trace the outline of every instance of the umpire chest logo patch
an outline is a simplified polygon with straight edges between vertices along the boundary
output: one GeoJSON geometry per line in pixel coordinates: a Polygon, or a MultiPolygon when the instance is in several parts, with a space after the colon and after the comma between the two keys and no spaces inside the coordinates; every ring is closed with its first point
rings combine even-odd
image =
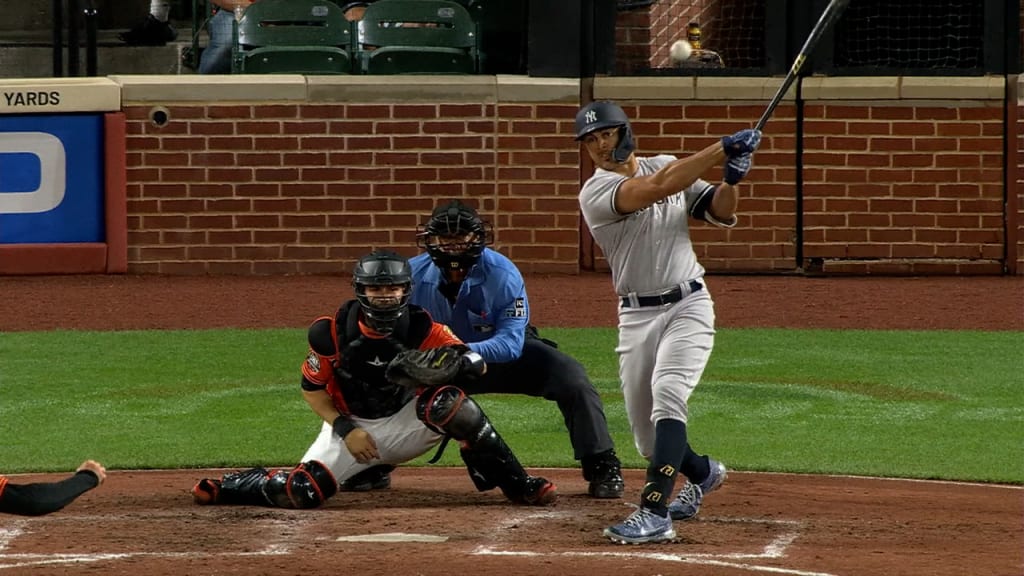
{"type": "Polygon", "coordinates": [[[320,371],[320,361],[318,356],[314,352],[310,352],[307,358],[306,362],[312,372],[317,373],[320,371]]]}
{"type": "Polygon", "coordinates": [[[527,316],[525,300],[524,298],[516,298],[512,308],[505,309],[505,316],[511,318],[523,318],[527,316]]]}

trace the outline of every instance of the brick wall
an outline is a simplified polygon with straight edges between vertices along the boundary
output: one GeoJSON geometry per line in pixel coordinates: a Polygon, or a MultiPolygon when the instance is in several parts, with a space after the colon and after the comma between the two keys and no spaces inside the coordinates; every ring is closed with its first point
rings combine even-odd
{"type": "Polygon", "coordinates": [[[855,106],[838,104],[805,106],[804,203],[804,236],[805,258],[823,261],[831,272],[882,273],[1001,273],[1004,247],[1003,188],[1003,111],[1001,107],[884,106],[855,106]]]}
{"type": "Polygon", "coordinates": [[[151,106],[128,106],[127,153],[130,271],[140,273],[193,274],[302,274],[335,272],[374,247],[389,247],[415,255],[415,230],[441,198],[471,199],[495,226],[497,244],[530,272],[576,272],[578,268],[578,150],[570,135],[576,105],[412,104],[261,104],[168,105],[170,121],[160,127],[150,121],[151,106]]]}
{"type": "MultiPolygon", "coordinates": [[[[240,102],[211,93],[185,102],[172,86],[127,88],[128,271],[138,273],[197,274],[286,274],[337,273],[373,247],[390,247],[408,255],[415,254],[414,232],[440,199],[467,198],[496,226],[496,248],[516,260],[525,272],[575,273],[582,269],[608,268],[581,225],[577,197],[580,181],[592,172],[572,137],[575,103],[564,85],[556,98],[544,100],[544,85],[525,78],[519,98],[446,103],[417,82],[399,87],[420,99],[406,103],[379,96],[380,86],[353,87],[349,79],[332,80],[352,92],[325,98],[300,78],[281,85],[296,101],[282,102],[264,92],[264,101],[240,102]],[[170,119],[160,126],[149,118],[158,101],[170,119]]],[[[903,91],[939,96],[947,79],[819,79],[802,109],[804,138],[798,143],[797,104],[785,99],[771,120],[754,169],[741,191],[739,225],[729,230],[696,223],[692,235],[701,262],[712,272],[791,272],[799,270],[857,274],[980,274],[1021,273],[1024,256],[1020,194],[1024,138],[1017,123],[1011,158],[1003,155],[1001,79],[967,80],[944,100],[900,96],[903,91]],[[804,197],[797,204],[800,177],[804,197]]],[[[595,80],[594,96],[619,100],[632,118],[641,153],[691,153],[756,120],[779,78],[606,78],[595,80]]],[[[252,94],[255,87],[232,86],[233,94],[252,94]]],[[[704,176],[719,182],[720,167],[704,176]]],[[[1024,121],[1018,106],[1010,117],[1024,121]]]]}

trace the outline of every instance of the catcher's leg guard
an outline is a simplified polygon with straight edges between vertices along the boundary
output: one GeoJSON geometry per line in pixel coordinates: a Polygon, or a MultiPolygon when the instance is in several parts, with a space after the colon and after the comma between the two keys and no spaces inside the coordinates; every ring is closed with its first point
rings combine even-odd
{"type": "Polygon", "coordinates": [[[220,479],[202,479],[192,488],[193,498],[197,504],[220,504],[259,505],[266,506],[270,505],[263,493],[263,487],[267,481],[268,471],[264,468],[254,468],[244,471],[226,474],[220,479]]]}
{"type": "Polygon", "coordinates": [[[429,427],[451,436],[463,444],[460,453],[467,466],[471,478],[478,490],[483,491],[498,487],[512,501],[530,504],[547,504],[553,502],[556,496],[556,488],[552,483],[542,478],[530,476],[492,425],[479,405],[455,386],[442,386],[429,389],[420,395],[417,405],[417,416],[429,427]]]}
{"type": "Polygon", "coordinates": [[[303,463],[291,470],[279,470],[269,475],[263,488],[263,492],[267,500],[274,505],[283,508],[297,508],[301,509],[314,508],[319,506],[338,491],[338,485],[332,473],[321,463],[317,461],[309,461],[303,463]]]}

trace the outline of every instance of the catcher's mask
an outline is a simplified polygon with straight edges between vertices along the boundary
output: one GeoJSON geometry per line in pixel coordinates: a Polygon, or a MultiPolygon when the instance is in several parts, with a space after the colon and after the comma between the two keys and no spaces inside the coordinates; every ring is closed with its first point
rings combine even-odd
{"type": "Polygon", "coordinates": [[[388,334],[392,332],[399,318],[407,312],[411,295],[412,273],[407,259],[392,251],[375,251],[361,258],[355,267],[352,280],[356,296],[362,311],[364,322],[373,330],[382,334],[388,334]],[[401,292],[394,296],[371,296],[367,294],[367,287],[401,287],[401,292]]]}
{"type": "Polygon", "coordinates": [[[417,245],[427,251],[435,265],[447,274],[451,272],[466,272],[476,264],[485,247],[493,242],[493,233],[491,225],[481,219],[475,209],[457,200],[453,200],[434,209],[429,221],[419,227],[417,235],[417,245]]]}
{"type": "Polygon", "coordinates": [[[612,127],[619,127],[619,139],[613,154],[613,159],[620,164],[626,161],[635,149],[635,142],[628,117],[620,106],[612,102],[606,101],[596,101],[588,104],[578,111],[575,121],[576,141],[581,140],[590,133],[612,127]]]}

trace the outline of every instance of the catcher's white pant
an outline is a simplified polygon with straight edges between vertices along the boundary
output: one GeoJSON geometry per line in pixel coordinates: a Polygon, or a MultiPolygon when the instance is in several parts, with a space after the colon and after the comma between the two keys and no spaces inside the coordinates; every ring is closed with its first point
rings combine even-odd
{"type": "Polygon", "coordinates": [[[655,422],[664,419],[674,419],[686,423],[688,419],[688,400],[698,383],[711,355],[715,335],[713,302],[706,288],[694,293],[671,305],[636,308],[619,308],[619,338],[616,350],[619,356],[619,372],[625,407],[637,450],[645,458],[650,459],[654,452],[655,422]]]}
{"type": "Polygon", "coordinates": [[[331,425],[325,422],[318,436],[300,461],[317,460],[324,464],[332,473],[339,484],[359,472],[377,464],[388,464],[397,465],[414,459],[426,453],[439,444],[443,436],[429,429],[417,418],[415,408],[416,400],[413,399],[394,415],[378,419],[352,418],[356,425],[367,432],[375,440],[380,457],[367,463],[358,463],[348,450],[343,440],[334,433],[331,425]]]}

